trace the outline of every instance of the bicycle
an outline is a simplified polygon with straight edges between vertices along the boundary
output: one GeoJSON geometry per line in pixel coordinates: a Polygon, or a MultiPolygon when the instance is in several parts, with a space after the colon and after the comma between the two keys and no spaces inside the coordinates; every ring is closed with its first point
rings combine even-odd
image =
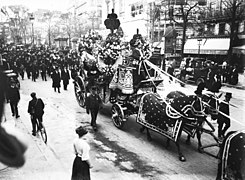
{"type": "MultiPolygon", "coordinates": [[[[36,118],[37,132],[38,135],[38,132],[45,144],[47,144],[47,134],[44,124],[43,126],[43,122],[38,122],[40,121],[36,118]]],[[[30,117],[33,118],[33,116],[30,117]]]]}

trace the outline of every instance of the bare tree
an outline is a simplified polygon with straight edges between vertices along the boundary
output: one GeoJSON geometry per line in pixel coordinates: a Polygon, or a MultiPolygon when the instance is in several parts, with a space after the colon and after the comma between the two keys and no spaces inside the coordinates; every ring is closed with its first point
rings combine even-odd
{"type": "Polygon", "coordinates": [[[48,41],[48,45],[51,46],[52,42],[52,40],[55,38],[52,38],[52,27],[53,27],[52,23],[52,19],[54,15],[51,11],[49,11],[43,14],[43,18],[42,21],[45,22],[46,22],[47,26],[48,41]]]}
{"type": "Polygon", "coordinates": [[[16,5],[14,6],[9,6],[9,7],[14,14],[14,16],[9,17],[9,24],[11,35],[12,38],[15,43],[22,43],[23,38],[24,39],[24,43],[26,43],[26,37],[28,21],[28,17],[24,15],[28,10],[29,9],[25,7],[20,5],[16,5]]]}
{"type": "Polygon", "coordinates": [[[62,21],[60,22],[62,23],[60,23],[63,28],[63,32],[65,32],[67,34],[69,42],[69,47],[71,47],[71,40],[72,34],[75,34],[74,30],[73,29],[73,28],[75,24],[72,18],[72,14],[70,13],[64,13],[66,14],[62,14],[60,17],[62,21]]]}
{"type": "Polygon", "coordinates": [[[239,23],[244,20],[245,16],[245,4],[244,0],[223,0],[222,3],[222,4],[224,7],[222,14],[226,18],[226,22],[229,24],[230,28],[229,37],[230,35],[230,44],[227,56],[228,60],[231,64],[233,64],[232,59],[232,49],[234,46],[238,38],[238,31],[239,23]]]}
{"type": "Polygon", "coordinates": [[[198,5],[198,1],[194,2],[194,4],[192,0],[184,0],[179,2],[180,7],[179,11],[175,14],[174,13],[173,7],[171,7],[170,12],[169,12],[171,20],[177,24],[179,26],[183,28],[182,40],[181,47],[181,56],[183,59],[184,55],[184,47],[186,40],[186,32],[189,25],[190,27],[192,23],[195,18],[193,16],[193,12],[198,5]],[[182,22],[177,21],[176,18],[177,17],[181,17],[182,22]]]}

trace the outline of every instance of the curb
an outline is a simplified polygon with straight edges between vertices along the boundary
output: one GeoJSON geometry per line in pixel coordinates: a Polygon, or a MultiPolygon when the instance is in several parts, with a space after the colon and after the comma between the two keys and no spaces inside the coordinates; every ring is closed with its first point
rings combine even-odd
{"type": "Polygon", "coordinates": [[[229,88],[234,88],[238,89],[245,90],[245,86],[239,85],[241,86],[237,85],[231,85],[226,83],[222,83],[222,86],[231,87],[229,88]]]}

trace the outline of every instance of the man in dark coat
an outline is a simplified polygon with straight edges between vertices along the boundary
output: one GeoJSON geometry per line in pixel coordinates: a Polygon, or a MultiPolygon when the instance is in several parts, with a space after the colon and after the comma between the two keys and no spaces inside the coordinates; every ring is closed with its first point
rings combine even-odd
{"type": "Polygon", "coordinates": [[[215,75],[214,71],[210,68],[208,68],[208,72],[206,78],[206,83],[205,81],[206,87],[208,90],[212,90],[212,87],[215,80],[214,79],[214,75],[215,75]]]}
{"type": "Polygon", "coordinates": [[[133,65],[134,63],[138,66],[136,66],[136,70],[134,70],[133,75],[134,73],[133,78],[133,82],[134,86],[137,86],[142,80],[146,79],[147,75],[144,68],[144,65],[140,65],[144,59],[142,48],[142,42],[140,40],[136,40],[134,44],[133,45],[134,48],[133,48],[131,56],[133,59],[133,65]]]}
{"type": "Polygon", "coordinates": [[[20,71],[20,75],[22,79],[23,80],[24,80],[25,68],[23,64],[21,64],[19,69],[20,71]]]}
{"type": "MultiPolygon", "coordinates": [[[[13,167],[18,168],[24,165],[26,159],[25,157],[25,153],[27,149],[27,146],[25,138],[21,137],[17,130],[19,129],[17,129],[10,132],[9,130],[9,132],[4,128],[0,125],[0,155],[0,162],[4,164],[8,167],[13,167]]],[[[4,117],[5,96],[7,84],[6,80],[6,76],[3,74],[1,70],[0,71],[0,124],[1,124],[2,121],[4,117]]]]}
{"type": "Polygon", "coordinates": [[[173,80],[174,72],[174,68],[172,64],[171,63],[167,70],[167,73],[172,76],[169,76],[171,82],[173,80]]]}
{"type": "Polygon", "coordinates": [[[61,71],[61,78],[63,82],[64,91],[65,90],[67,90],[67,87],[69,83],[70,75],[69,71],[68,71],[67,67],[63,67],[65,68],[61,71]]]}
{"type": "Polygon", "coordinates": [[[46,75],[47,73],[47,67],[45,63],[42,63],[41,66],[41,76],[43,81],[47,81],[46,75]]]}
{"type": "Polygon", "coordinates": [[[26,67],[27,78],[30,79],[31,75],[31,67],[30,62],[27,62],[26,67]]]}
{"type": "Polygon", "coordinates": [[[60,93],[60,88],[61,84],[60,86],[61,78],[61,76],[59,71],[57,67],[53,72],[51,76],[53,83],[52,84],[52,88],[53,86],[55,93],[57,88],[58,89],[58,93],[60,93]]]}
{"type": "Polygon", "coordinates": [[[36,134],[36,126],[37,126],[36,122],[38,119],[39,123],[42,123],[43,119],[44,109],[45,106],[41,98],[37,98],[35,92],[34,92],[32,93],[31,94],[32,99],[33,100],[29,101],[28,109],[28,113],[31,115],[32,129],[32,135],[35,136],[36,134]]]}
{"type": "Polygon", "coordinates": [[[225,96],[225,100],[220,103],[219,108],[219,112],[217,120],[218,126],[218,137],[220,138],[225,136],[225,132],[227,131],[230,126],[229,109],[229,102],[232,96],[232,94],[227,92],[225,96]]]}
{"type": "Polygon", "coordinates": [[[231,73],[231,79],[230,84],[235,85],[239,84],[238,83],[238,73],[237,66],[235,65],[232,70],[231,73]]]}
{"type": "Polygon", "coordinates": [[[11,79],[10,84],[11,82],[10,87],[7,92],[7,102],[10,102],[11,112],[12,110],[12,116],[16,116],[16,118],[19,118],[20,117],[18,111],[18,103],[20,99],[20,95],[18,87],[16,85],[14,80],[12,80],[11,79]]]}
{"type": "Polygon", "coordinates": [[[93,86],[91,89],[91,94],[87,97],[85,102],[86,108],[86,110],[87,114],[91,113],[91,125],[95,131],[97,130],[96,123],[97,115],[102,103],[102,101],[100,97],[97,93],[97,89],[96,86],[93,86]]]}
{"type": "Polygon", "coordinates": [[[31,67],[31,71],[32,81],[36,82],[37,74],[37,70],[38,72],[36,64],[34,62],[31,67]]]}
{"type": "Polygon", "coordinates": [[[132,55],[131,56],[135,59],[139,61],[141,61],[143,59],[142,44],[139,40],[137,41],[136,41],[134,45],[135,45],[135,47],[132,52],[132,55]]]}

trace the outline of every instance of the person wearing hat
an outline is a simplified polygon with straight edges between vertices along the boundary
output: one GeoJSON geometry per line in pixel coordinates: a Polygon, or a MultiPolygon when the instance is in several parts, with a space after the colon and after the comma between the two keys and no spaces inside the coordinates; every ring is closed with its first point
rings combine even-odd
{"type": "Polygon", "coordinates": [[[63,82],[63,86],[64,90],[67,90],[67,87],[69,83],[70,78],[70,74],[67,67],[65,66],[61,71],[61,79],[63,82]]]}
{"type": "Polygon", "coordinates": [[[137,39],[134,44],[135,48],[133,49],[132,54],[131,56],[135,59],[139,61],[143,59],[142,44],[140,40],[138,39],[137,39]]]}
{"type": "Polygon", "coordinates": [[[98,112],[101,107],[102,101],[100,97],[97,93],[97,90],[96,86],[92,86],[91,89],[91,94],[87,97],[85,102],[86,110],[87,114],[91,113],[91,125],[95,131],[97,130],[97,126],[96,123],[98,112]]]}
{"type": "Polygon", "coordinates": [[[10,104],[12,115],[12,116],[16,116],[14,117],[19,118],[18,105],[20,99],[20,95],[19,90],[14,79],[11,76],[10,83],[10,88],[9,86],[7,93],[6,91],[7,102],[11,103],[10,104]]]}
{"type": "Polygon", "coordinates": [[[202,92],[205,88],[205,84],[206,83],[202,82],[198,84],[197,89],[193,92],[198,96],[202,96],[202,92]]]}
{"type": "Polygon", "coordinates": [[[52,73],[51,75],[52,81],[52,88],[53,86],[55,93],[57,88],[58,89],[58,93],[60,93],[60,89],[61,85],[60,84],[61,80],[61,76],[59,70],[59,69],[57,66],[52,73]]]}
{"type": "Polygon", "coordinates": [[[221,138],[225,136],[225,132],[227,131],[230,126],[230,121],[229,114],[230,116],[229,109],[229,102],[232,96],[232,93],[227,92],[225,96],[225,100],[220,103],[219,106],[219,111],[217,119],[218,127],[218,137],[221,138]]]}
{"type": "Polygon", "coordinates": [[[90,168],[92,167],[90,163],[90,156],[89,158],[90,147],[85,138],[84,137],[88,132],[86,129],[81,126],[80,126],[74,131],[78,134],[78,138],[75,139],[73,143],[74,151],[74,152],[76,156],[73,163],[72,172],[72,180],[79,180],[77,179],[86,180],[90,180],[90,168]]]}
{"type": "Polygon", "coordinates": [[[4,164],[8,167],[20,167],[24,165],[26,160],[25,153],[28,147],[26,138],[24,137],[22,133],[19,132],[17,128],[8,126],[4,126],[3,120],[4,118],[5,98],[6,93],[7,89],[6,75],[0,70],[0,164],[4,164]]]}
{"type": "Polygon", "coordinates": [[[41,98],[37,98],[35,92],[33,92],[29,95],[33,98],[31,99],[33,100],[29,101],[28,109],[28,113],[31,115],[32,131],[32,135],[35,136],[36,134],[36,120],[38,120],[40,124],[41,122],[42,124],[43,119],[44,109],[45,106],[41,98]]]}

